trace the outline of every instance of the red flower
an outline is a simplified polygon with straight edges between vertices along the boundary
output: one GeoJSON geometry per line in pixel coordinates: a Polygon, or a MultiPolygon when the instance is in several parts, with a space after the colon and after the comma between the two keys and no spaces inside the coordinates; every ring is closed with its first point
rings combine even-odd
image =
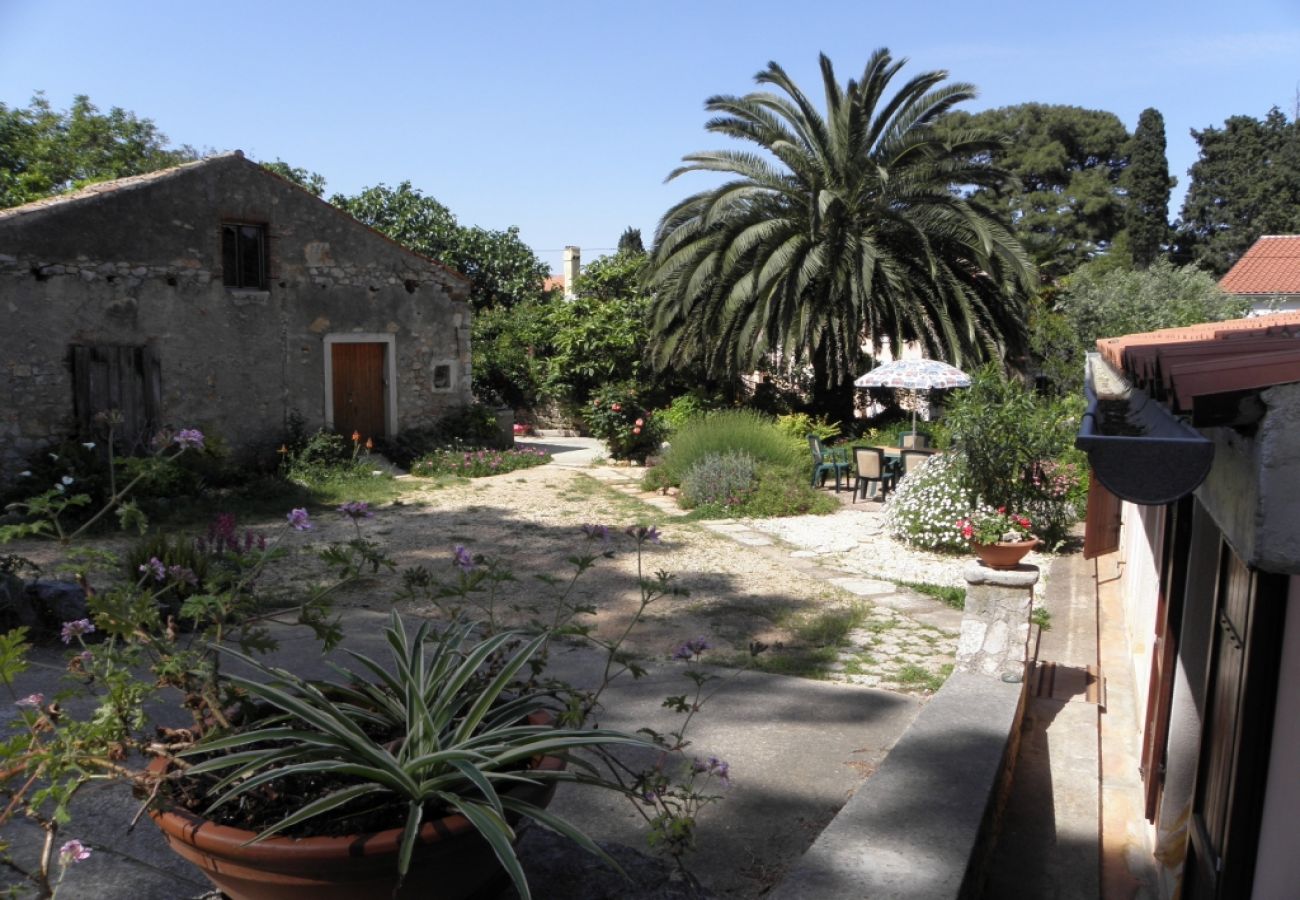
{"type": "Polygon", "coordinates": [[[638,418],[635,422],[636,426],[640,427],[644,426],[645,423],[643,418],[638,418]]]}
{"type": "Polygon", "coordinates": [[[1031,521],[1027,518],[1022,516],[1017,518],[1017,522],[1022,528],[1029,529],[1031,526],[1031,521]]]}
{"type": "Polygon", "coordinates": [[[618,403],[613,403],[611,407],[613,412],[621,412],[621,405],[618,403]]]}
{"type": "Polygon", "coordinates": [[[1005,506],[1001,506],[996,510],[1000,514],[1006,514],[1006,508],[1005,506]]]}

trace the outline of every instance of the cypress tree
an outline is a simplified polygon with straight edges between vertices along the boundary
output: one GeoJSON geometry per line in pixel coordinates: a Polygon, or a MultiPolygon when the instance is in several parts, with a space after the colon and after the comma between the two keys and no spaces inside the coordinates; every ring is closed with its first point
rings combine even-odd
{"type": "Polygon", "coordinates": [[[1129,162],[1124,178],[1128,202],[1125,216],[1131,253],[1136,268],[1147,269],[1158,257],[1169,236],[1168,207],[1171,190],[1175,182],[1168,172],[1164,123],[1161,113],[1153,108],[1147,108],[1141,114],[1130,145],[1129,162]]]}

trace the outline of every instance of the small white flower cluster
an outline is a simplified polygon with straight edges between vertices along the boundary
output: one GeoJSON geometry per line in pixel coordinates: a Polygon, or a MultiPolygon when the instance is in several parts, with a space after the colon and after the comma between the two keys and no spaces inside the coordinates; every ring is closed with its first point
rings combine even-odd
{"type": "Polygon", "coordinates": [[[883,524],[888,534],[910,545],[932,550],[963,550],[968,546],[956,522],[970,513],[969,489],[966,485],[964,462],[958,453],[946,453],[931,457],[901,481],[885,506],[883,524]]]}

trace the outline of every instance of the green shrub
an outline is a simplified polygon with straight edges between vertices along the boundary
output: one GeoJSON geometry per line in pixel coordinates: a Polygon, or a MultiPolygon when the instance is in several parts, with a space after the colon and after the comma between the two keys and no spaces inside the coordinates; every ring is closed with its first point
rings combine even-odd
{"type": "Polygon", "coordinates": [[[1034,483],[1034,473],[1042,463],[1062,457],[1072,448],[1082,412],[1082,398],[1049,399],[1041,397],[1020,383],[1005,378],[995,365],[989,364],[976,374],[969,389],[952,398],[945,420],[952,433],[954,441],[966,459],[969,483],[976,497],[988,505],[1022,509],[1041,496],[1034,483]]]}
{"type": "Polygon", "coordinates": [[[670,437],[678,431],[688,421],[704,414],[710,409],[709,405],[696,394],[684,394],[673,399],[667,408],[655,412],[656,419],[662,424],[664,432],[670,437]]]}
{"type": "Polygon", "coordinates": [[[188,536],[160,533],[139,538],[128,550],[123,563],[123,573],[127,580],[135,582],[143,578],[147,581],[155,580],[149,570],[151,561],[156,560],[166,568],[179,567],[194,575],[193,583],[183,579],[174,579],[173,589],[178,600],[202,592],[206,588],[209,566],[209,555],[199,549],[194,539],[188,536]]]}
{"type": "Polygon", "coordinates": [[[811,460],[805,439],[795,440],[782,433],[771,418],[749,410],[725,410],[711,413],[689,420],[673,437],[660,465],[652,469],[646,484],[652,488],[680,485],[684,476],[697,462],[707,456],[732,452],[746,452],[759,464],[765,463],[792,473],[810,471],[811,460]]]}
{"type": "Polygon", "coordinates": [[[799,412],[776,417],[776,426],[783,434],[797,441],[805,440],[808,434],[815,434],[823,441],[830,441],[838,437],[841,433],[841,428],[839,422],[832,422],[823,417],[813,417],[806,413],[799,412]]]}
{"type": "Polygon", "coordinates": [[[496,475],[549,463],[552,458],[549,454],[532,448],[501,450],[487,448],[474,450],[462,450],[444,449],[435,451],[415,461],[410,468],[412,474],[427,477],[442,474],[451,474],[469,478],[496,475]]]}
{"type": "Polygon", "coordinates": [[[683,478],[681,488],[681,502],[684,507],[711,506],[731,510],[744,505],[754,490],[757,474],[757,467],[753,457],[742,451],[733,451],[723,454],[713,454],[706,456],[695,463],[683,478]]]}
{"type": "Polygon", "coordinates": [[[755,518],[781,517],[799,515],[822,515],[837,511],[840,507],[839,501],[826,492],[813,489],[809,484],[804,472],[760,463],[756,488],[746,504],[733,514],[740,516],[755,518]]]}
{"type": "Polygon", "coordinates": [[[644,462],[647,457],[657,452],[662,440],[659,421],[639,401],[635,387],[629,383],[619,383],[605,386],[594,392],[591,403],[584,413],[591,433],[605,443],[611,458],[644,462]]]}
{"type": "Polygon", "coordinates": [[[931,457],[901,481],[885,506],[883,524],[888,534],[910,545],[926,549],[960,551],[968,546],[956,522],[968,513],[972,505],[964,459],[959,453],[947,453],[931,457]]]}

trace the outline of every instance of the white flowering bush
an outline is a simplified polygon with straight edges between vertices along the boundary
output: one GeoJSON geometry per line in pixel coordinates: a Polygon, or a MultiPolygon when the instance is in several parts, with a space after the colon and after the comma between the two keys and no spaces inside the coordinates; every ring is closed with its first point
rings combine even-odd
{"type": "Polygon", "coordinates": [[[958,522],[970,514],[972,508],[965,464],[961,454],[951,452],[932,456],[901,480],[884,508],[884,528],[889,535],[910,545],[925,549],[963,551],[968,546],[958,522]]]}

